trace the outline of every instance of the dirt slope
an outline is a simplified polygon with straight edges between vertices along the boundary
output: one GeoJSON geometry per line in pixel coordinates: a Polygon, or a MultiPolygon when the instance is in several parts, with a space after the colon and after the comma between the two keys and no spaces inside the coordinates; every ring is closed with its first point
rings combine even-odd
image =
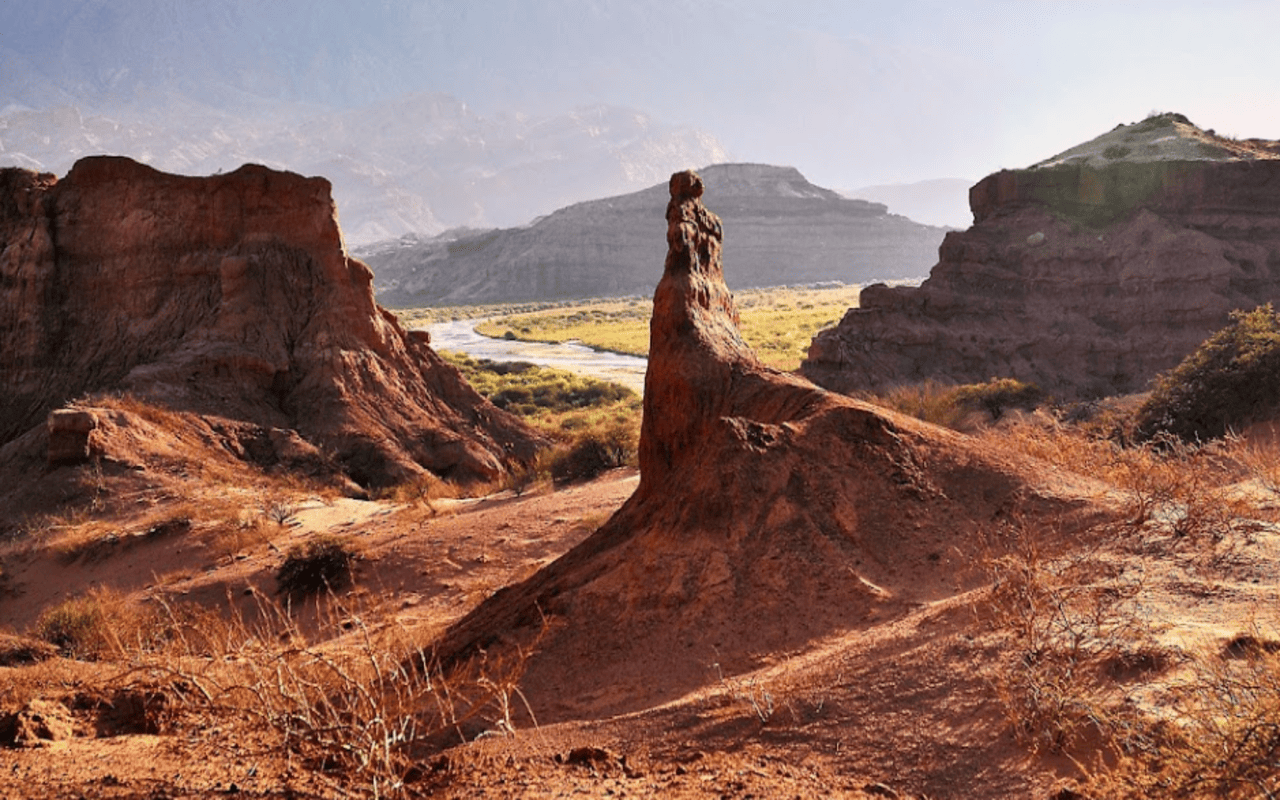
{"type": "Polygon", "coordinates": [[[870,626],[974,586],[972,567],[983,531],[1014,515],[1052,518],[1069,529],[1100,514],[1085,483],[1074,484],[1027,461],[992,455],[959,436],[819,389],[803,379],[762,367],[738,335],[736,310],[722,278],[720,221],[701,204],[702,182],[694,172],[673,175],[667,216],[669,253],[656,295],[640,452],[641,483],[636,493],[618,513],[582,544],[523,583],[504,590],[445,634],[437,651],[453,660],[503,642],[529,642],[547,625],[528,669],[525,690],[543,721],[612,715],[671,700],[709,681],[711,662],[730,674],[745,671],[780,653],[804,649],[825,636],[870,626]]]}

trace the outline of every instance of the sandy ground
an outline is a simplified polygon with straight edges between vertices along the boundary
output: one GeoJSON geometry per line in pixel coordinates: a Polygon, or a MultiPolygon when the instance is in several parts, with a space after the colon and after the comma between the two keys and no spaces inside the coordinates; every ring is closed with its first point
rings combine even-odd
{"type": "MultiPolygon", "coordinates": [[[[1035,753],[1016,736],[995,691],[1016,650],[1007,631],[994,626],[987,588],[915,606],[870,628],[837,633],[792,652],[773,653],[752,672],[726,675],[709,656],[703,686],[661,706],[538,726],[525,709],[513,714],[514,730],[502,729],[492,718],[425,762],[405,790],[414,797],[856,797],[1054,797],[1060,787],[1082,779],[1087,750],[1035,753]]],[[[355,586],[343,595],[426,640],[502,587],[526,577],[585,538],[625,501],[638,483],[635,471],[615,471],[587,485],[425,505],[313,499],[299,504],[290,520],[234,551],[198,530],[139,540],[69,561],[49,552],[12,553],[4,560],[7,594],[0,602],[0,624],[20,634],[56,599],[106,585],[137,599],[157,593],[210,606],[274,595],[274,573],[291,545],[322,532],[350,537],[362,552],[355,586]]],[[[58,660],[0,668],[0,708],[12,710],[35,698],[57,703],[45,715],[65,718],[62,731],[0,752],[0,798],[348,797],[373,794],[367,783],[313,769],[282,752],[270,731],[232,719],[187,714],[156,734],[127,721],[130,664],[58,660]]],[[[1131,643],[1137,656],[1157,646],[1172,665],[1272,621],[1264,613],[1280,596],[1280,534],[1260,523],[1220,547],[1188,546],[1153,526],[1116,541],[1092,541],[1079,562],[1117,585],[1133,586],[1131,616],[1146,623],[1152,638],[1131,643]]],[[[1177,669],[1120,675],[1104,688],[1114,696],[1158,709],[1177,669]]]]}

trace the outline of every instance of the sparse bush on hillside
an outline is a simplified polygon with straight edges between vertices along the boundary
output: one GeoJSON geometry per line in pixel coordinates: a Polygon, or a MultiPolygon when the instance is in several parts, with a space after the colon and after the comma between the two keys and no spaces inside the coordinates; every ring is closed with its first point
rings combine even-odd
{"type": "Polygon", "coordinates": [[[988,560],[992,583],[990,605],[992,625],[1010,634],[1015,659],[994,679],[994,687],[1014,735],[1032,751],[1063,752],[1086,738],[1100,737],[1105,741],[1123,733],[1130,724],[1109,674],[1132,662],[1151,663],[1156,670],[1164,667],[1163,656],[1135,615],[1125,611],[1124,604],[1138,593],[1141,585],[1084,551],[1053,558],[1040,551],[1039,534],[1018,525],[1005,532],[1008,553],[988,560]]]}
{"type": "Polygon", "coordinates": [[[36,622],[33,631],[34,636],[55,646],[65,655],[72,658],[94,661],[117,656],[132,648],[153,646],[165,633],[154,625],[153,615],[126,600],[115,592],[98,588],[81,597],[70,598],[45,609],[36,622]]]}
{"type": "Polygon", "coordinates": [[[1141,439],[1150,439],[1165,432],[1187,441],[1203,440],[1222,436],[1227,432],[1272,415],[1280,408],[1280,318],[1269,303],[1253,310],[1232,312],[1229,324],[1208,339],[1174,369],[1156,378],[1151,396],[1136,413],[1136,432],[1141,439]]]}
{"type": "Polygon", "coordinates": [[[973,416],[974,412],[985,412],[993,422],[999,421],[1009,409],[1033,410],[1048,399],[1038,387],[1010,378],[992,378],[989,382],[956,386],[929,380],[916,384],[896,386],[884,392],[867,396],[869,401],[934,424],[960,431],[969,431],[979,426],[973,416]]]}
{"type": "Polygon", "coordinates": [[[601,430],[592,432],[583,436],[561,453],[551,457],[550,472],[556,483],[568,483],[589,480],[608,470],[624,466],[635,456],[638,444],[638,435],[632,426],[620,422],[601,430]]]}
{"type": "Polygon", "coordinates": [[[1113,767],[1093,776],[1087,791],[1100,800],[1115,798],[1273,798],[1280,794],[1280,642],[1248,633],[1236,637],[1220,652],[1201,652],[1192,664],[1191,675],[1167,693],[1166,718],[1149,724],[1141,736],[1131,737],[1126,751],[1113,767]]]}
{"type": "MultiPolygon", "coordinates": [[[[146,733],[162,733],[173,724],[230,738],[251,727],[254,740],[267,745],[290,763],[322,775],[345,796],[394,798],[423,796],[407,784],[422,779],[424,760],[432,753],[480,734],[511,735],[521,720],[521,676],[538,640],[501,648],[493,647],[447,673],[431,660],[419,637],[391,619],[395,615],[383,605],[353,605],[338,597],[304,631],[285,607],[258,596],[257,608],[232,604],[228,614],[204,607],[171,604],[162,597],[152,597],[146,617],[152,640],[115,636],[110,655],[120,666],[84,680],[82,672],[75,680],[80,697],[104,698],[118,717],[125,701],[132,701],[146,733]]],[[[106,618],[124,608],[108,597],[106,618]]]]}
{"type": "Polygon", "coordinates": [[[1033,410],[1046,401],[1047,397],[1039,387],[1011,378],[993,378],[984,383],[962,385],[954,390],[955,401],[962,407],[985,411],[989,414],[992,421],[998,421],[1008,409],[1033,410]]]}
{"type": "Polygon", "coordinates": [[[916,384],[900,385],[877,394],[868,393],[863,397],[868,401],[933,424],[957,430],[964,430],[972,426],[968,424],[971,413],[956,402],[955,387],[930,380],[916,384]]]}
{"type": "Polygon", "coordinates": [[[358,555],[348,542],[338,537],[323,535],[310,540],[306,544],[293,547],[287,552],[285,560],[277,572],[277,592],[294,600],[341,589],[349,584],[358,555]]]}

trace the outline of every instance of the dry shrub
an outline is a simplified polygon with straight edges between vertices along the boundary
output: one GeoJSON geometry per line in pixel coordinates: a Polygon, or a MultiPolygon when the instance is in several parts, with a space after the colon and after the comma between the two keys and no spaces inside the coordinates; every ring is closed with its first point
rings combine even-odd
{"type": "Polygon", "coordinates": [[[957,387],[953,390],[956,403],[963,408],[985,411],[993,422],[1001,419],[1007,410],[1016,409],[1032,411],[1047,400],[1047,394],[1037,386],[1011,378],[993,378],[984,383],[970,384],[957,387]]]}
{"type": "Polygon", "coordinates": [[[1021,452],[1063,468],[1108,483],[1125,495],[1125,516],[1132,531],[1151,523],[1167,528],[1175,540],[1211,550],[1256,511],[1232,485],[1247,474],[1234,454],[1243,447],[1237,439],[1205,444],[1185,442],[1171,436],[1160,436],[1139,444],[1125,445],[1040,414],[981,432],[982,439],[1000,448],[1021,452]]]}
{"type": "Polygon", "coordinates": [[[993,684],[1008,722],[1017,739],[1033,751],[1062,752],[1087,739],[1114,739],[1133,724],[1121,705],[1114,678],[1128,666],[1159,658],[1149,632],[1124,606],[1141,588],[1139,583],[1089,550],[1051,558],[1042,553],[1035,534],[1019,522],[996,537],[1004,554],[987,560],[993,585],[989,597],[992,626],[1010,637],[1014,659],[994,679],[993,684]]]}
{"type": "Polygon", "coordinates": [[[152,649],[167,633],[158,625],[154,612],[128,600],[116,591],[96,587],[83,596],[68,599],[45,609],[35,623],[32,635],[55,646],[65,655],[72,658],[97,661],[123,658],[126,654],[139,649],[152,649]]]}
{"type": "Polygon", "coordinates": [[[933,424],[959,431],[969,431],[979,427],[974,411],[961,405],[957,400],[955,386],[928,380],[917,384],[896,386],[883,392],[865,395],[864,399],[872,403],[886,407],[933,424]]]}
{"type": "Polygon", "coordinates": [[[549,465],[550,474],[555,481],[560,484],[589,480],[608,470],[625,466],[635,458],[638,445],[638,434],[630,424],[616,423],[601,430],[596,430],[582,436],[566,448],[551,457],[549,465]]]}
{"type": "Polygon", "coordinates": [[[399,504],[424,507],[433,514],[437,512],[435,501],[458,496],[459,492],[456,487],[431,473],[425,471],[412,479],[396,485],[377,494],[375,498],[399,504]]]}
{"type": "Polygon", "coordinates": [[[205,530],[203,538],[211,553],[219,557],[231,557],[247,549],[260,545],[265,545],[279,552],[279,548],[272,539],[279,531],[279,526],[267,527],[265,515],[244,510],[240,512],[216,521],[205,530]]]}
{"type": "Polygon", "coordinates": [[[1007,411],[1014,409],[1031,411],[1046,401],[1047,397],[1038,387],[1010,378],[993,378],[983,383],[957,385],[942,383],[931,379],[915,384],[896,386],[879,393],[866,394],[863,399],[940,426],[963,432],[973,432],[983,427],[984,421],[996,422],[1004,418],[1007,411]]]}
{"type": "Polygon", "coordinates": [[[393,797],[405,795],[408,783],[422,775],[421,761],[446,746],[478,734],[514,734],[522,695],[518,685],[535,644],[490,651],[449,672],[440,669],[410,631],[395,623],[377,622],[392,616],[388,608],[348,606],[330,594],[327,611],[310,640],[284,607],[259,599],[251,614],[235,609],[229,617],[162,604],[171,636],[165,648],[133,652],[131,676],[149,686],[165,685],[178,711],[206,727],[210,717],[223,722],[239,722],[270,734],[274,749],[339,782],[345,792],[360,796],[393,797]]]}
{"type": "Polygon", "coordinates": [[[1245,634],[1229,643],[1221,653],[1203,653],[1194,663],[1191,677],[1170,690],[1165,719],[1150,724],[1148,735],[1134,740],[1129,756],[1094,776],[1089,789],[1098,797],[1113,798],[1268,798],[1280,796],[1280,652],[1280,642],[1245,634]]]}
{"type": "Polygon", "coordinates": [[[359,558],[359,554],[347,539],[329,535],[319,535],[302,544],[290,548],[276,575],[278,593],[294,601],[342,589],[350,584],[355,564],[359,558]]]}

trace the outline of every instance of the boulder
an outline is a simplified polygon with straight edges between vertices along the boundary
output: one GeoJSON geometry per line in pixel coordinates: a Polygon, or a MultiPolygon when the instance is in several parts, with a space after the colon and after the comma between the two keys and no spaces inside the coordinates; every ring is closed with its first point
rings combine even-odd
{"type": "Polygon", "coordinates": [[[98,426],[98,419],[92,411],[83,409],[67,408],[54,410],[47,418],[48,440],[47,460],[49,465],[54,466],[79,464],[89,461],[95,449],[91,437],[98,426]]]}

